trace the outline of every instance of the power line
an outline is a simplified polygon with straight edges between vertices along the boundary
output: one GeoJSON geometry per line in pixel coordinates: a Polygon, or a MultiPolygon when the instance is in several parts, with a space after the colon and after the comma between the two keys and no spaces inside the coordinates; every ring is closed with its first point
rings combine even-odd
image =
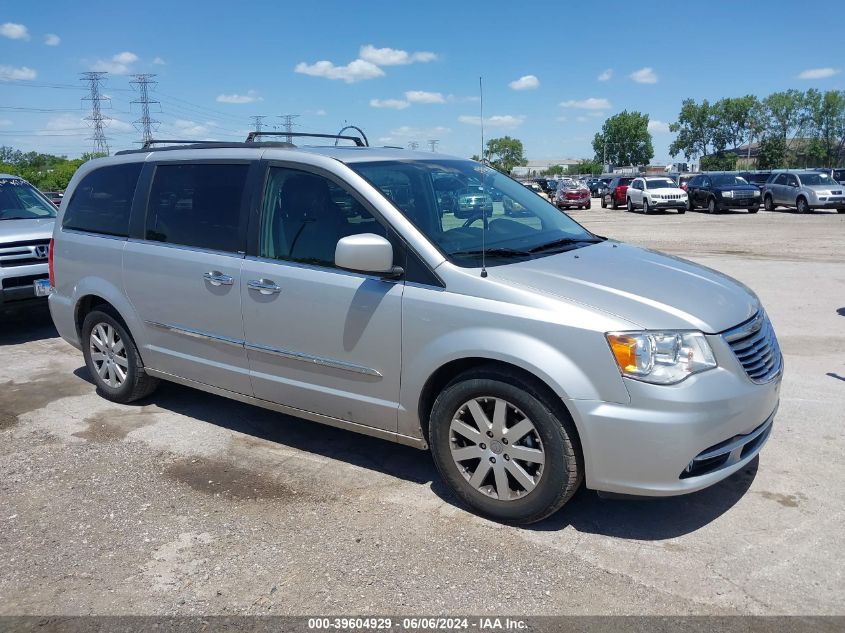
{"type": "Polygon", "coordinates": [[[430,146],[432,152],[435,152],[438,144],[439,144],[439,139],[431,139],[427,141],[430,146]]]}
{"type": "Polygon", "coordinates": [[[145,144],[152,140],[152,128],[160,122],[150,117],[150,104],[160,104],[159,101],[150,99],[149,94],[150,87],[154,87],[158,83],[152,80],[156,75],[148,73],[140,73],[131,75],[134,79],[129,85],[137,86],[140,98],[131,102],[133,104],[141,104],[141,118],[132,123],[142,134],[141,144],[145,144]]]}
{"type": "Polygon", "coordinates": [[[266,117],[266,115],[255,115],[250,117],[253,122],[254,131],[258,133],[262,132],[263,126],[263,121],[266,117]]]}
{"type": "MultiPolygon", "coordinates": [[[[299,117],[301,115],[295,114],[286,114],[284,115],[280,115],[278,118],[282,119],[282,123],[286,133],[291,135],[292,129],[296,124],[292,122],[294,119],[299,117]]],[[[292,143],[292,136],[286,136],[285,139],[287,143],[292,143]]]]}
{"type": "Polygon", "coordinates": [[[409,149],[413,150],[417,150],[420,144],[416,141],[409,141],[407,145],[409,149]]]}
{"type": "Polygon", "coordinates": [[[93,149],[94,153],[100,153],[109,154],[109,149],[107,139],[104,133],[104,123],[110,120],[109,117],[103,117],[101,110],[101,101],[109,99],[100,95],[100,85],[104,82],[104,78],[107,72],[100,72],[90,71],[81,73],[81,81],[88,82],[89,93],[87,97],[83,97],[82,100],[91,102],[91,115],[85,119],[92,123],[93,131],[92,135],[88,140],[92,140],[94,143],[93,149]]]}

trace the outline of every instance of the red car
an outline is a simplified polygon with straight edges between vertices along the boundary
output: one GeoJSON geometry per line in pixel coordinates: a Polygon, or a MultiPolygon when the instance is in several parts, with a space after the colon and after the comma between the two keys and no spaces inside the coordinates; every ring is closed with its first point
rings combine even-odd
{"type": "Polygon", "coordinates": [[[555,193],[553,202],[559,209],[575,207],[585,209],[591,208],[591,196],[589,188],[570,179],[564,179],[559,182],[555,193]]]}
{"type": "Polygon", "coordinates": [[[633,176],[618,176],[613,178],[607,187],[601,201],[601,207],[606,209],[609,205],[614,211],[626,205],[626,195],[627,189],[634,178],[633,176]]]}

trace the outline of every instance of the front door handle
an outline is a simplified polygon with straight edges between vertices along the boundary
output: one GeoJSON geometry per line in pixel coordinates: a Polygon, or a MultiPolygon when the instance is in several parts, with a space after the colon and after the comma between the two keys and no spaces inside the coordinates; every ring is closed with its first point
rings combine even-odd
{"type": "Polygon", "coordinates": [[[224,274],[219,271],[211,271],[203,273],[203,278],[211,283],[211,285],[217,286],[226,285],[233,285],[234,280],[233,277],[224,274]]]}
{"type": "Polygon", "coordinates": [[[280,292],[282,289],[271,280],[265,279],[259,279],[257,280],[249,280],[247,284],[249,289],[256,290],[265,295],[276,294],[280,292]]]}

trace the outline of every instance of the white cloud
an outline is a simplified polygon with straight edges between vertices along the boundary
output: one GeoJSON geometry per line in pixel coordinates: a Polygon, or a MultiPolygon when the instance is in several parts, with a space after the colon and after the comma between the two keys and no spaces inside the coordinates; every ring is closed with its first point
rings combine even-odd
{"type": "Polygon", "coordinates": [[[406,138],[436,138],[452,132],[450,128],[439,126],[431,128],[420,128],[409,126],[401,126],[398,128],[394,129],[389,132],[390,136],[384,138],[393,140],[394,137],[406,138]]]}
{"type": "Polygon", "coordinates": [[[5,65],[0,65],[0,81],[32,80],[36,78],[37,74],[35,70],[25,66],[21,67],[16,67],[5,65]]]}
{"type": "Polygon", "coordinates": [[[130,65],[134,63],[139,59],[137,55],[129,51],[125,51],[114,55],[110,60],[105,60],[99,59],[91,66],[91,70],[101,72],[107,72],[118,75],[124,75],[130,72],[130,65]]]}
{"type": "Polygon", "coordinates": [[[369,103],[371,107],[378,108],[385,108],[401,110],[407,108],[411,104],[407,101],[398,99],[387,99],[383,100],[379,99],[371,99],[369,103]]]}
{"type": "Polygon", "coordinates": [[[157,56],[152,60],[152,64],[157,65],[166,65],[167,62],[161,57],[157,56]]]}
{"type": "Polygon", "coordinates": [[[44,44],[48,46],[58,46],[61,42],[61,38],[55,34],[49,33],[44,36],[44,44]]]}
{"type": "Polygon", "coordinates": [[[384,76],[384,71],[372,62],[361,59],[357,59],[344,66],[336,66],[332,62],[323,60],[310,65],[304,62],[297,64],[293,71],[298,73],[335,80],[341,80],[347,83],[352,83],[377,77],[384,76]]]}
{"type": "Polygon", "coordinates": [[[231,104],[246,104],[264,100],[259,96],[255,90],[250,90],[244,95],[234,93],[232,94],[221,94],[216,97],[216,102],[231,104]]]}
{"type": "Polygon", "coordinates": [[[645,67],[630,74],[629,78],[638,83],[649,84],[654,84],[658,82],[658,78],[652,67],[645,67]]]}
{"type": "Polygon", "coordinates": [[[313,113],[317,116],[326,116],[327,112],[323,109],[319,109],[313,113]]]}
{"type": "MultiPolygon", "coordinates": [[[[524,121],[526,117],[522,115],[494,115],[484,119],[484,123],[485,127],[498,128],[515,128],[520,126],[524,121]]],[[[476,116],[461,115],[458,119],[461,123],[473,125],[480,125],[481,121],[480,117],[476,116]]]]}
{"type": "Polygon", "coordinates": [[[525,75],[516,80],[512,81],[508,84],[511,89],[519,91],[524,90],[530,90],[537,89],[540,84],[539,79],[534,75],[525,75]]]}
{"type": "Polygon", "coordinates": [[[373,45],[369,44],[361,47],[359,51],[359,58],[378,66],[384,66],[405,65],[417,62],[428,62],[436,60],[437,56],[435,53],[426,51],[415,52],[410,55],[406,50],[387,48],[375,48],[373,45]]]}
{"type": "Polygon", "coordinates": [[[561,107],[590,110],[604,110],[609,109],[612,107],[608,99],[604,98],[599,98],[592,97],[582,100],[570,100],[559,103],[561,107]]]}
{"type": "Polygon", "coordinates": [[[0,35],[7,38],[12,39],[28,40],[31,38],[26,25],[8,22],[0,25],[0,35]]]}
{"type": "Polygon", "coordinates": [[[648,124],[648,131],[658,133],[670,133],[670,124],[659,120],[650,120],[648,124]]]}
{"type": "Polygon", "coordinates": [[[404,94],[407,101],[411,103],[434,104],[441,104],[446,103],[446,99],[442,93],[415,90],[413,91],[406,91],[404,94]]]}
{"type": "Polygon", "coordinates": [[[613,75],[613,70],[611,69],[607,69],[603,71],[597,76],[597,81],[607,81],[611,79],[613,75]]]}
{"type": "Polygon", "coordinates": [[[823,67],[825,68],[808,69],[801,72],[798,76],[799,79],[821,79],[828,78],[840,73],[841,69],[836,69],[829,67],[823,67]]]}
{"type": "Polygon", "coordinates": [[[8,119],[0,119],[0,127],[6,127],[12,125],[12,121],[8,119]]]}
{"type": "Polygon", "coordinates": [[[588,117],[584,116],[577,116],[575,120],[578,122],[586,122],[590,119],[588,117]]]}

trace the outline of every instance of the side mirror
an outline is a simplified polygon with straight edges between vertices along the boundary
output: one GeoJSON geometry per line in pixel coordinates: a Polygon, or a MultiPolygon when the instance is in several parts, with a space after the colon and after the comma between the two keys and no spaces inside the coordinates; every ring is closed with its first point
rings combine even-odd
{"type": "Polygon", "coordinates": [[[340,268],[357,272],[372,273],[392,276],[401,274],[401,268],[393,266],[393,248],[389,241],[383,237],[372,233],[366,233],[342,237],[337,244],[335,254],[335,265],[340,268]]]}

